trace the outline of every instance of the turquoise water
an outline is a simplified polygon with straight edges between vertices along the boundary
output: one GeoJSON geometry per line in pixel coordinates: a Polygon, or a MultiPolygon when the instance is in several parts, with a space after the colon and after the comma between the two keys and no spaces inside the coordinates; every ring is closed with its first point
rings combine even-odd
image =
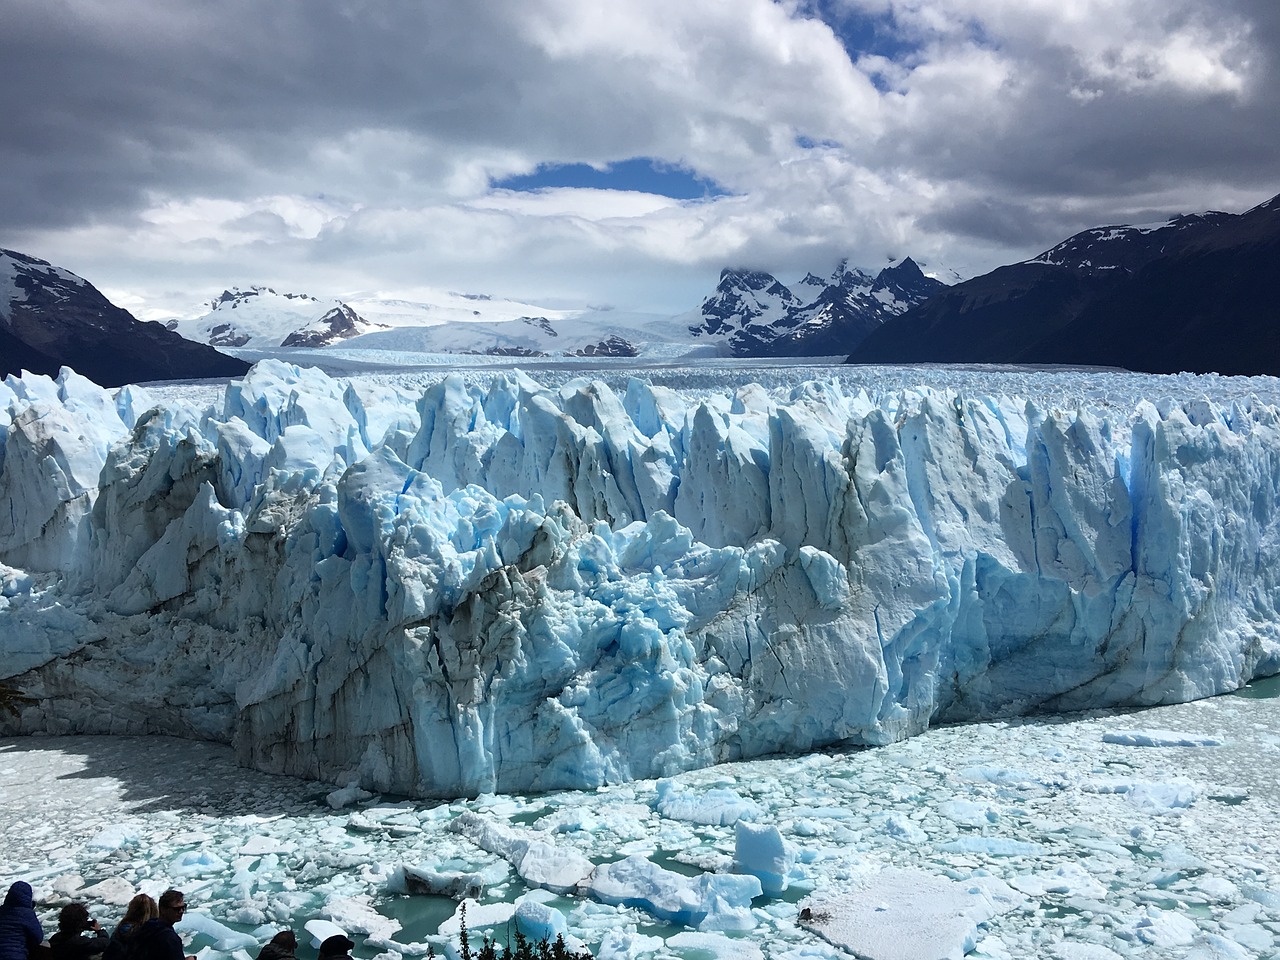
{"type": "Polygon", "coordinates": [[[1256,680],[1237,690],[1230,695],[1252,699],[1269,699],[1280,698],[1280,674],[1256,680]]]}
{"type": "Polygon", "coordinates": [[[396,935],[397,941],[410,943],[423,941],[437,932],[440,924],[451,917],[457,908],[457,903],[448,897],[421,895],[384,898],[376,904],[377,911],[384,916],[397,920],[402,924],[402,929],[396,935]]]}

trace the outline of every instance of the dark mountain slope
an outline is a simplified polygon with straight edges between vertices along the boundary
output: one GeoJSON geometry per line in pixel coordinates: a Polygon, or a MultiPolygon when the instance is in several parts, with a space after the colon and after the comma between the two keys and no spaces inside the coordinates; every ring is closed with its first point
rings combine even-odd
{"type": "Polygon", "coordinates": [[[105,387],[137,382],[241,376],[250,364],[184,339],[158,323],[139,321],[126,311],[114,305],[87,281],[47,262],[12,251],[0,250],[0,377],[25,370],[55,376],[64,364],[105,387]]]}
{"type": "Polygon", "coordinates": [[[1144,372],[1214,372],[1237,375],[1280,374],[1280,299],[1276,293],[1280,268],[1280,202],[1280,197],[1238,216],[1219,213],[1181,217],[1157,227],[1108,227],[1080,233],[1031,261],[1004,267],[942,292],[871,333],[849,358],[851,362],[958,362],[1116,366],[1144,372]]]}

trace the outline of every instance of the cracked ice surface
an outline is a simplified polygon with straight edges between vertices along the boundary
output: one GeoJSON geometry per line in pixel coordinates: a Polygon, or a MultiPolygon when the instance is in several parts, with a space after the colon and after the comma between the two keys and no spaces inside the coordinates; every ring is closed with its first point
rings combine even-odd
{"type": "MultiPolygon", "coordinates": [[[[270,360],[210,397],[208,388],[108,393],[77,377],[8,379],[0,389],[5,435],[0,472],[0,678],[34,700],[0,726],[6,732],[178,734],[232,744],[245,765],[406,795],[441,797],[607,785],[780,752],[895,742],[943,722],[1107,706],[1167,703],[1225,692],[1280,669],[1280,428],[1276,380],[922,369],[887,371],[754,368],[765,384],[702,369],[652,368],[640,377],[546,369],[543,383],[516,370],[340,379],[270,360]]],[[[1162,784],[1125,789],[1125,801],[1158,809],[1196,802],[1193,786],[1162,784]]],[[[1020,854],[1018,842],[956,837],[956,852],[1020,854]]],[[[883,825],[908,843],[919,838],[913,822],[893,815],[883,825]]],[[[974,767],[975,783],[1010,772],[974,767]]],[[[728,794],[713,822],[736,817],[728,794]]]]}
{"type": "Polygon", "coordinates": [[[27,737],[0,741],[0,876],[30,880],[47,926],[67,898],[83,899],[104,923],[117,919],[128,896],[177,884],[192,906],[183,934],[202,960],[245,960],[281,926],[351,935],[359,958],[417,956],[456,948],[457,902],[420,892],[433,883],[468,901],[467,920],[475,930],[562,932],[606,960],[837,960],[843,946],[873,960],[909,957],[1078,960],[1272,957],[1280,944],[1280,842],[1273,827],[1280,805],[1280,683],[1273,679],[1252,687],[1273,699],[1227,696],[1136,712],[939,727],[904,742],[866,750],[743,762],[583,792],[487,796],[439,805],[337,791],[351,805],[334,811],[325,785],[238,769],[228,747],[161,738],[27,737]],[[736,823],[714,816],[731,793],[742,801],[736,823]],[[785,880],[763,895],[752,868],[785,880]],[[1133,802],[1142,790],[1170,802],[1133,802]],[[549,872],[559,877],[554,893],[540,886],[549,872]]]}

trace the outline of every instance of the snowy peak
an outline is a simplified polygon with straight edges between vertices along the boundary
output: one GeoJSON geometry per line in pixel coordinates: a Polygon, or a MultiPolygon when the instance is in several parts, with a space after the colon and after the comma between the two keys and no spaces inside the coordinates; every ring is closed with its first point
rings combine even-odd
{"type": "Polygon", "coordinates": [[[705,300],[700,310],[700,321],[690,325],[690,331],[696,336],[728,336],[754,325],[771,325],[786,315],[787,310],[798,305],[796,296],[773,276],[765,272],[735,269],[724,269],[721,274],[715,293],[705,300]]]}
{"type": "Polygon", "coordinates": [[[875,276],[842,260],[827,280],[810,272],[791,289],[766,272],[739,270],[723,270],[717,289],[690,318],[690,331],[696,336],[722,337],[733,354],[740,356],[812,356],[845,353],[888,318],[904,312],[947,285],[924,274],[913,260],[906,258],[888,265],[875,276]]]}
{"type": "Polygon", "coordinates": [[[47,261],[10,250],[0,249],[0,320],[8,322],[14,311],[15,303],[65,301],[86,295],[86,288],[101,297],[84,279],[47,261]]]}
{"type": "Polygon", "coordinates": [[[369,332],[382,326],[365,321],[347,304],[339,303],[310,324],[289,334],[280,345],[286,347],[321,347],[369,332]]]}
{"type": "Polygon", "coordinates": [[[215,346],[262,348],[281,346],[324,346],[377,329],[382,325],[367,322],[353,308],[336,299],[323,300],[307,294],[278,291],[272,287],[255,285],[247,288],[231,287],[209,302],[209,312],[197,318],[170,321],[168,327],[189,339],[215,346]]]}

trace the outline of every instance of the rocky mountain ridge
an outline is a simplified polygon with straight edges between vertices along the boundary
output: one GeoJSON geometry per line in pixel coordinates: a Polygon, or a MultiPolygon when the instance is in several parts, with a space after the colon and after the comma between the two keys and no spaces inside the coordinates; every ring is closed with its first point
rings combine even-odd
{"type": "Polygon", "coordinates": [[[237,376],[249,370],[246,362],[221,353],[211,346],[187,341],[158,323],[138,321],[127,311],[114,305],[88,281],[46,261],[14,251],[0,249],[0,376],[20,375],[23,370],[54,376],[66,365],[102,386],[118,386],[128,383],[237,376]]]}
{"type": "Polygon", "coordinates": [[[1076,234],[1039,255],[954,286],[877,329],[850,353],[850,363],[987,363],[1110,366],[1151,373],[1214,372],[1225,375],[1280,375],[1280,341],[1274,279],[1280,275],[1280,196],[1238,215],[1216,211],[1177,217],[1158,224],[1096,227],[1076,234]]]}

